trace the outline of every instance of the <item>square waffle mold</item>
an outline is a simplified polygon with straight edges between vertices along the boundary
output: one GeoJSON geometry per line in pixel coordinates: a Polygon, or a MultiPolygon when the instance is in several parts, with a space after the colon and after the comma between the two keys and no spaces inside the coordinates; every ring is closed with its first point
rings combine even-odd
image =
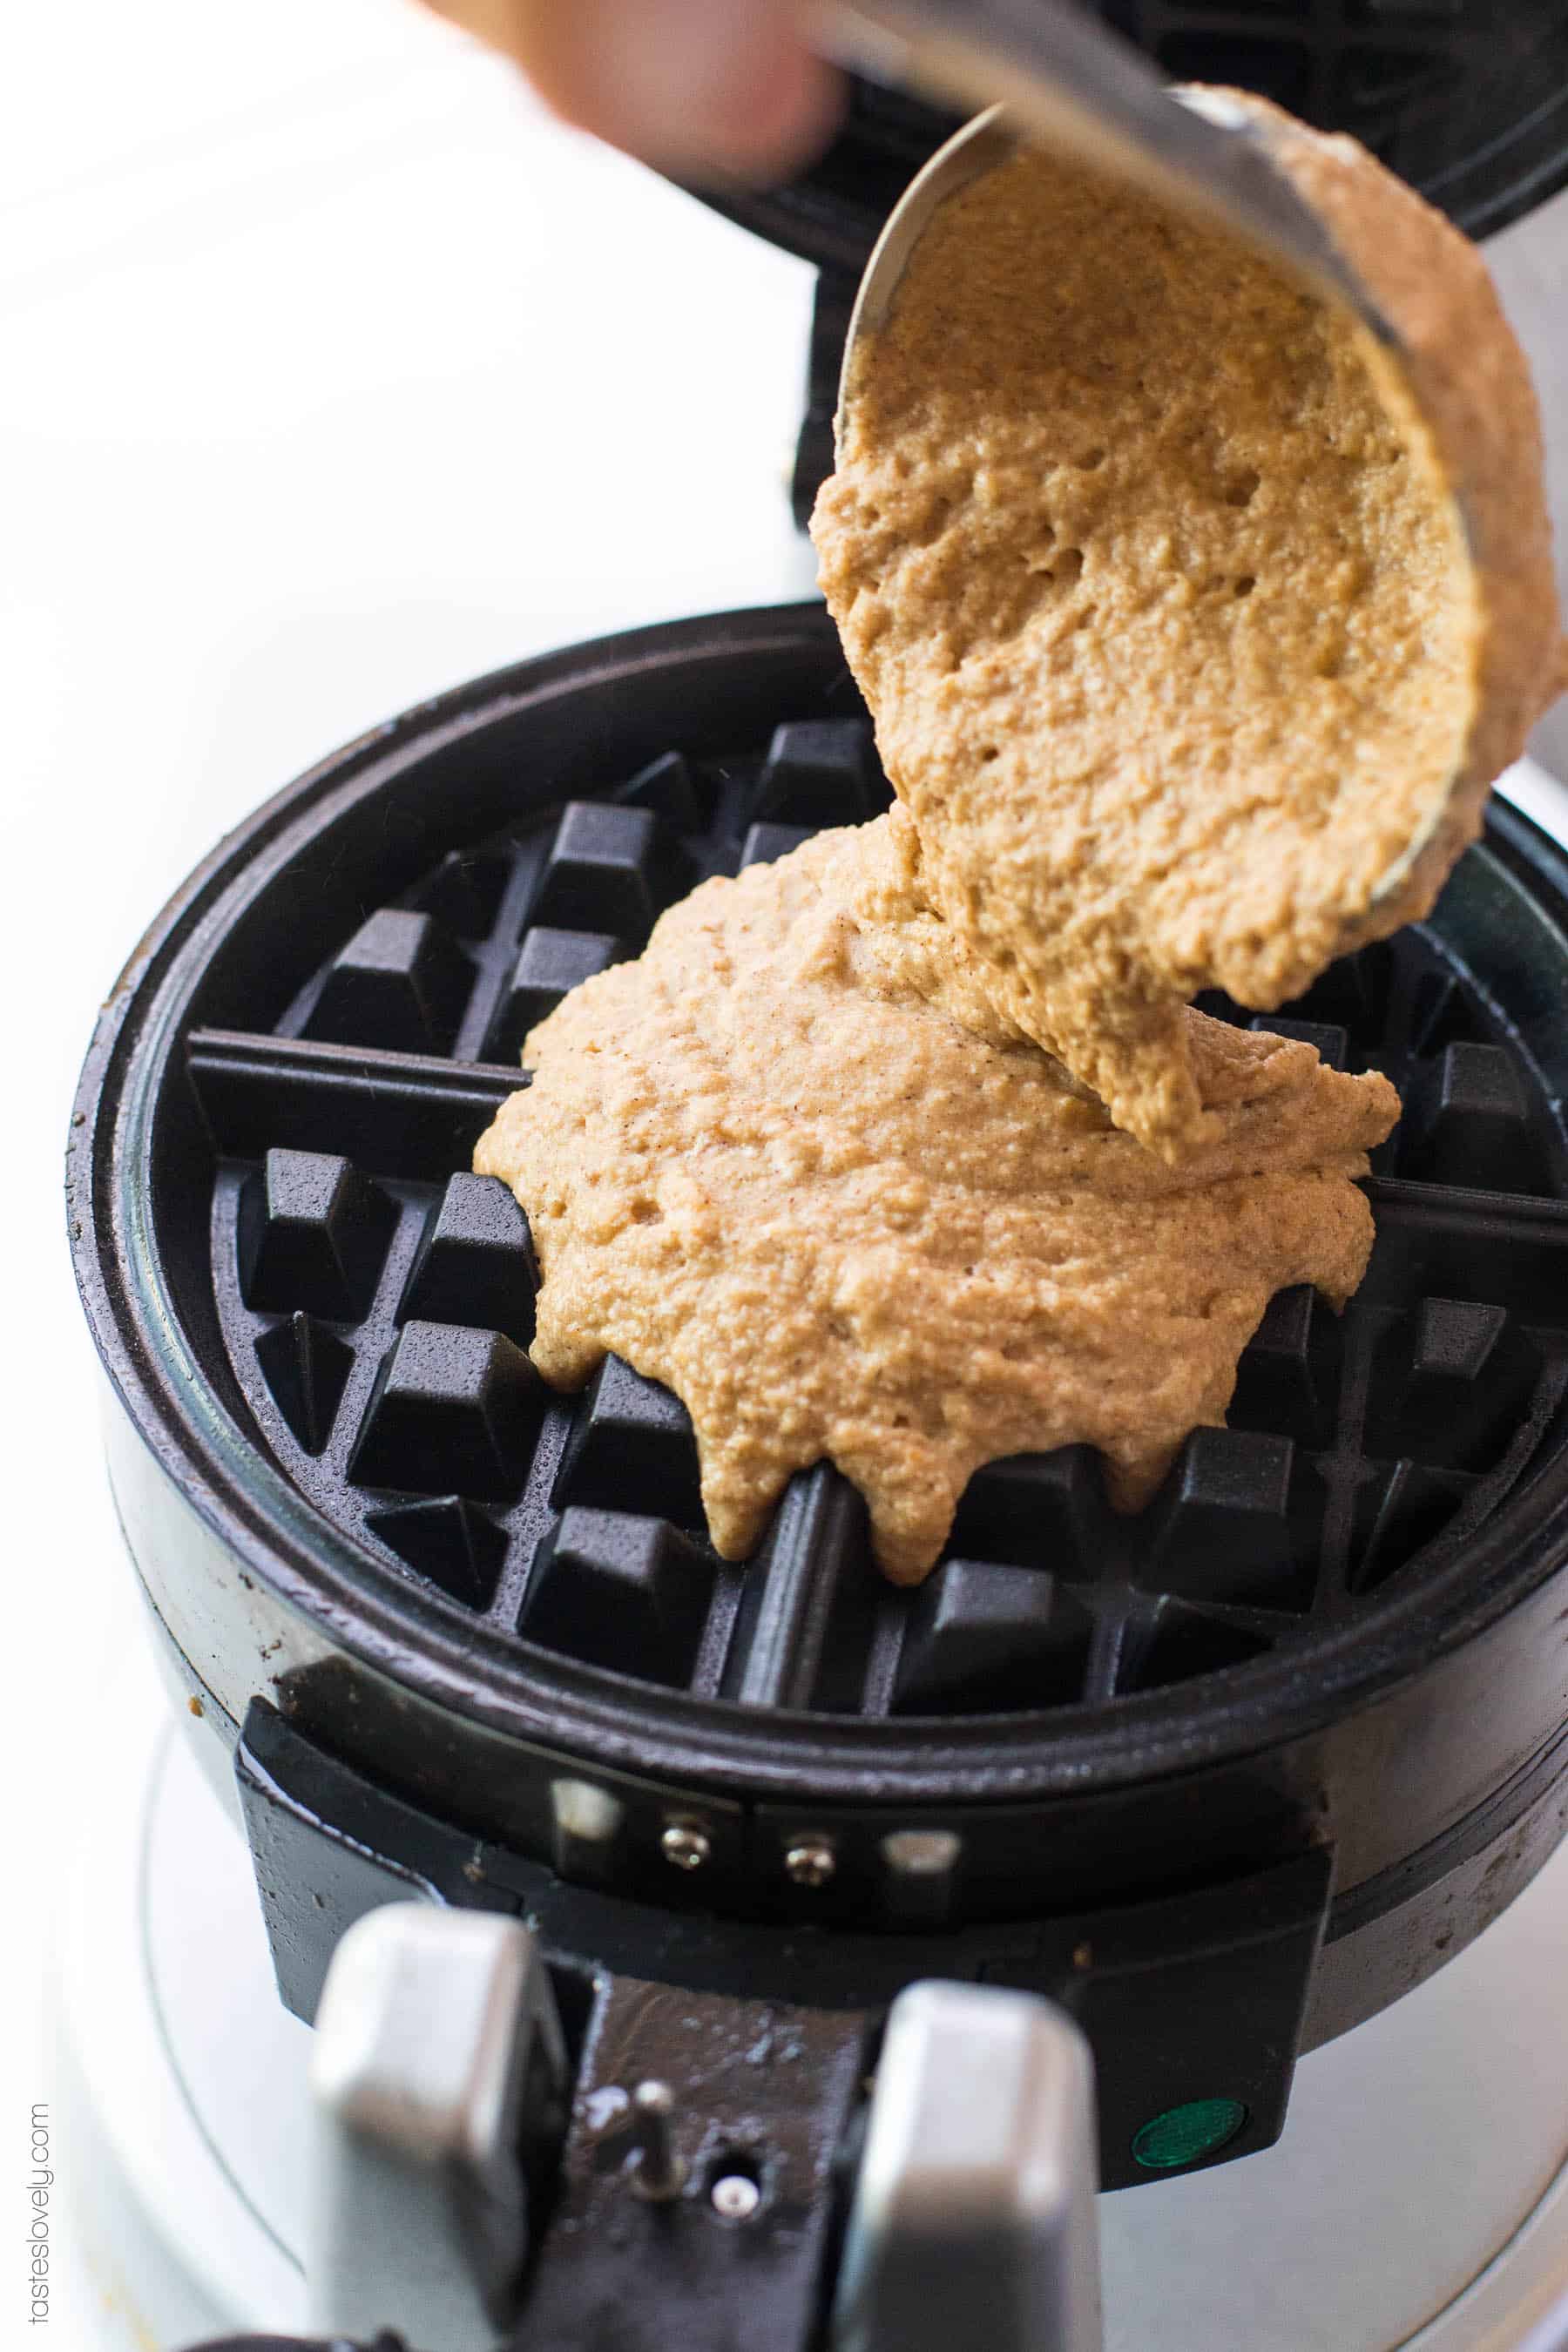
{"type": "MultiPolygon", "coordinates": [[[[940,1567],[916,1592],[889,1590],[870,1563],[860,1500],[826,1465],[795,1477],[753,1562],[723,1564],[705,1540],[690,1423],[674,1397],[612,1358],[578,1399],[553,1395],[528,1361],[537,1273],[525,1218],[503,1186],[467,1172],[473,1141],[521,1076],[512,1060],[524,1032],[582,978],[640,950],[658,912],[700,878],[784,854],[823,824],[863,821],[889,803],[867,723],[839,688],[844,715],[735,725],[732,740],[670,723],[645,758],[596,762],[588,745],[552,773],[519,751],[489,800],[513,803],[509,820],[428,861],[391,814],[380,887],[340,888],[304,862],[289,925],[217,1019],[193,1022],[184,1042],[189,1077],[216,1150],[206,1227],[216,1340],[236,1406],[300,1495],[346,1536],[504,1641],[697,1698],[841,1717],[973,1719],[1024,1710],[1058,1718],[1315,1645],[1451,1563],[1562,1438],[1568,1377],[1568,1172],[1556,1020],[1511,895],[1505,852],[1514,819],[1499,811],[1490,848],[1464,861],[1433,921],[1333,967],[1301,1002],[1257,1024],[1309,1038],[1336,1067],[1385,1070],[1407,1108],[1370,1181],[1378,1236],[1367,1283],[1342,1318],[1304,1289],[1278,1296],[1243,1358],[1228,1428],[1194,1433],[1153,1505],[1133,1520],[1108,1510],[1097,1458],[1084,1447],[995,1463],[972,1479],[940,1567]]],[[[439,799],[451,748],[436,747],[426,790],[439,799]]],[[[1204,1009],[1244,1025],[1254,1016],[1215,996],[1204,1009]]]]}

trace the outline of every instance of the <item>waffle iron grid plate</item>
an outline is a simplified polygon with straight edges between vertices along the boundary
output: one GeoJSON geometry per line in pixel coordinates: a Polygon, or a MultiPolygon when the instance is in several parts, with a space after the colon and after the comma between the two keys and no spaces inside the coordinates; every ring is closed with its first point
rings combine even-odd
{"type": "Polygon", "coordinates": [[[1342,1319],[1301,1292],[1277,1299],[1245,1358],[1229,1429],[1199,1432],[1140,1519],[1107,1511],[1096,1460],[1079,1449],[994,1465],[971,1482],[943,1564],[916,1593],[891,1591],[870,1566],[859,1498],[826,1465],[796,1476],[752,1564],[721,1564],[704,1541],[690,1431],[676,1401],[612,1360],[579,1400],[551,1395],[526,1360],[534,1278],[525,1224],[505,1190],[466,1172],[474,1140],[521,1074],[510,1059],[524,1029],[585,969],[639,947],[659,908],[700,876],[781,852],[814,824],[868,817],[888,796],[827,616],[808,605],[679,623],[537,659],[406,714],[290,787],[216,852],[152,929],[101,1019],[79,1094],[69,1181],[79,1276],[118,1401],[108,1438],[126,1533],[187,1689],[228,1738],[256,1708],[450,1824],[458,1885],[529,1855],[655,1909],[635,1933],[664,1935],[676,1914],[878,1929],[1016,1920],[1171,1891],[1334,1842],[1336,1981],[1315,1998],[1312,2033],[1340,2031],[1458,1948],[1541,1864],[1561,1829],[1568,1676],[1562,1588],[1568,1552],[1567,868],[1542,835],[1500,805],[1428,925],[1334,971],[1289,1014],[1335,1059],[1389,1069],[1409,1107],[1371,1182],[1379,1237],[1366,1286],[1342,1319]],[[564,1833],[559,1800],[588,1777],[621,1822],[611,1858],[564,1833]]]}
{"type": "MultiPolygon", "coordinates": [[[[941,1566],[916,1593],[887,1589],[870,1564],[859,1500],[826,1465],[797,1477],[752,1568],[721,1563],[705,1542],[690,1424],[677,1400],[612,1358],[579,1401],[553,1397],[526,1360],[536,1277],[525,1220],[501,1185],[464,1171],[472,1137],[513,1086],[520,1037],[576,978],[641,948],[658,911],[698,878],[784,852],[821,823],[862,820],[889,800],[862,719],[788,722],[719,755],[689,760],[679,746],[447,856],[343,938],[274,1018],[190,1035],[189,1067],[220,1153],[211,1196],[212,1279],[224,1351],[259,1440],[318,1512],[497,1633],[699,1697],[866,1717],[976,1715],[1099,1706],[1310,1643],[1453,1557],[1559,1440],[1568,1370],[1568,1247],[1562,1114],[1508,1016],[1466,970],[1464,927],[1484,918],[1485,866],[1461,871],[1437,919],[1333,968],[1304,1001],[1256,1024],[1307,1037],[1338,1067],[1384,1069],[1407,1102],[1371,1186],[1380,1233],[1368,1283],[1342,1319],[1305,1289],[1280,1295],[1245,1355],[1227,1429],[1195,1432],[1156,1502],[1135,1520],[1110,1513],[1089,1448],[1014,1458],[974,1475],[941,1566]]],[[[1205,1008],[1243,1023],[1250,1016],[1215,997],[1205,1008]]]]}

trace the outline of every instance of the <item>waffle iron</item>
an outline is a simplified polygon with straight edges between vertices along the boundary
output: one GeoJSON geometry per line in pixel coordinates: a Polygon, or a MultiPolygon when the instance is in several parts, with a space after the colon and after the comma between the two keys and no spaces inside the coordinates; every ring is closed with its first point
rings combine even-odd
{"type": "MultiPolygon", "coordinates": [[[[525,1220],[501,1187],[467,1173],[474,1140],[514,1086],[521,1037],[577,979],[639,949],[659,909],[691,886],[888,803],[864,713],[823,610],[809,604],[666,625],[526,662],[408,712],[302,777],[221,845],[145,934],[104,1010],[82,1076],[68,1153],[72,1249],[107,1381],[107,1441],[117,1504],[184,1723],[240,1805],[283,2001],[314,2020],[335,1958],[372,1914],[526,1937],[555,2051],[525,2166],[462,2207],[432,2352],[490,2344],[796,2352],[823,2341],[835,2280],[853,2268],[886,2016],[911,1984],[1050,1997],[1093,2053],[1094,2104],[1078,2154],[1112,2189],[1241,2158],[1279,2137],[1297,2056],[1377,2012],[1465,1948],[1547,1860],[1568,1812],[1568,858],[1500,803],[1428,922],[1345,962],[1268,1024],[1395,1079],[1406,1109],[1369,1183],[1378,1237],[1367,1283],[1342,1318],[1301,1291],[1277,1298],[1245,1357],[1227,1429],[1197,1433],[1144,1516],[1118,1519],[1086,1449],[992,1465],[970,1483],[943,1562],[914,1594],[875,1575],[858,1497],[825,1465],[795,1478],[752,1562],[718,1562],[702,1531],[691,1429],[676,1400],[614,1359],[578,1400],[546,1391],[526,1360],[536,1277],[525,1220]],[[670,2095],[628,2160],[627,2088],[646,2080],[670,2095]],[[661,2163],[671,2194],[637,2206],[627,2180],[661,2163]]],[[[1568,11],[1349,0],[1210,9],[1115,0],[1104,11],[1181,75],[1243,80],[1369,142],[1478,234],[1501,226],[1568,180],[1568,11]]],[[[900,95],[858,82],[840,142],[802,182],[724,207],[820,269],[795,503],[804,511],[829,462],[832,389],[856,277],[889,205],[952,124],[900,95]]],[[[437,2274],[422,2208],[395,2198],[378,2150],[376,2262],[400,2295],[359,2280],[326,2316],[366,2341],[405,2312],[410,2268],[437,2274]]],[[[937,2265],[921,2333],[973,2341],[973,2301],[940,2323],[952,2265],[937,2265]]],[[[426,2016],[461,2006],[456,1943],[426,2016]]],[[[356,2227],[339,2211],[322,2262],[341,2266],[356,2227]]]]}
{"type": "Polygon", "coordinates": [[[1568,863],[1527,821],[1499,804],[1429,922],[1335,968],[1280,1020],[1344,1066],[1386,1069],[1408,1107],[1370,1182],[1378,1235],[1368,1282],[1342,1319],[1301,1291],[1277,1298],[1244,1360],[1229,1428],[1197,1433],[1144,1516],[1116,1519],[1083,1448],[992,1465],[970,1484],[942,1565],[914,1594],[881,1584],[855,1493],[826,1465],[795,1477],[753,1562],[720,1564],[703,1540],[689,1425],[675,1400],[613,1359],[579,1401],[547,1392],[526,1360],[534,1276],[525,1222],[503,1188],[465,1172],[474,1139],[517,1080],[516,1040],[587,969],[637,950],[659,908],[698,877],[783,852],[820,824],[870,815],[888,795],[830,622],[810,604],[647,629],[521,665],[413,711],[315,769],[226,840],[147,933],[106,1008],[85,1069],[69,1152],[72,1231],[84,1298],[110,1380],[109,1455],[126,1536],[194,1729],[230,1747],[284,2000],[309,2019],[344,1928],[397,1897],[521,1916],[543,1950],[574,2060],[575,2118],[551,2157],[555,2201],[531,2274],[539,2341],[565,2343],[585,2289],[629,2313],[616,2344],[668,2343],[682,2321],[772,2346],[806,2342],[879,2021],[900,1988],[929,1978],[1051,1994],[1093,2048],[1103,2185],[1128,2186],[1251,2152],[1279,2133],[1296,2054],[1375,2012],[1464,1947],[1541,1866],[1568,1818],[1568,863]],[[595,2095],[638,2078],[673,2085],[693,2165],[721,2142],[770,2181],[744,2269],[713,2274],[671,2235],[649,2249],[601,2225],[621,2177],[595,2158],[595,2095]]]}

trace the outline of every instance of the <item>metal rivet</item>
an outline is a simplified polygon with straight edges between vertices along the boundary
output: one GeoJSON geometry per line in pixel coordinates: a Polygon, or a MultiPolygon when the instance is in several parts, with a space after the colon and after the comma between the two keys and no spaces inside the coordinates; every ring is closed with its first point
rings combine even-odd
{"type": "Polygon", "coordinates": [[[715,2180],[710,2193],[713,2210],[723,2220],[733,2222],[742,2222],[750,2220],[756,2212],[761,2202],[761,2190],[757,2182],[742,2173],[725,2175],[715,2180]]]}
{"type": "Polygon", "coordinates": [[[821,1887],[832,1880],[837,1865],[836,1853],[831,1842],[824,1836],[800,1838],[789,1846],[784,1856],[785,1872],[794,1884],[810,1888],[821,1887]]]}
{"type": "Polygon", "coordinates": [[[881,1842],[880,1853],[889,1868],[901,1875],[913,1878],[941,1877],[953,1870],[963,1848],[959,1835],[952,1831],[910,1829],[889,1833],[881,1842]]]}
{"type": "Polygon", "coordinates": [[[661,1850],[667,1861],[682,1871],[694,1871],[707,1864],[711,1854],[711,1842],[707,1832],[698,1824],[689,1822],[672,1822],[663,1831],[660,1842],[661,1850]]]}
{"type": "Polygon", "coordinates": [[[617,1799],[598,1786],[582,1780],[563,1778],[551,1782],[551,1799],[556,1827],[562,1835],[591,1844],[607,1843],[615,1838],[621,1822],[624,1809],[617,1799]]]}

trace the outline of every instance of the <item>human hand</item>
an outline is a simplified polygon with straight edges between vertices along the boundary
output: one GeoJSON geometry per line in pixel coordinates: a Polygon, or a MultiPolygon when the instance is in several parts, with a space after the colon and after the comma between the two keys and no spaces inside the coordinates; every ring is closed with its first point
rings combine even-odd
{"type": "Polygon", "coordinates": [[[805,163],[829,137],[841,104],[840,77],[808,47],[800,32],[796,0],[427,0],[437,12],[514,58],[553,110],[568,121],[672,173],[693,178],[775,180],[805,163]]]}

